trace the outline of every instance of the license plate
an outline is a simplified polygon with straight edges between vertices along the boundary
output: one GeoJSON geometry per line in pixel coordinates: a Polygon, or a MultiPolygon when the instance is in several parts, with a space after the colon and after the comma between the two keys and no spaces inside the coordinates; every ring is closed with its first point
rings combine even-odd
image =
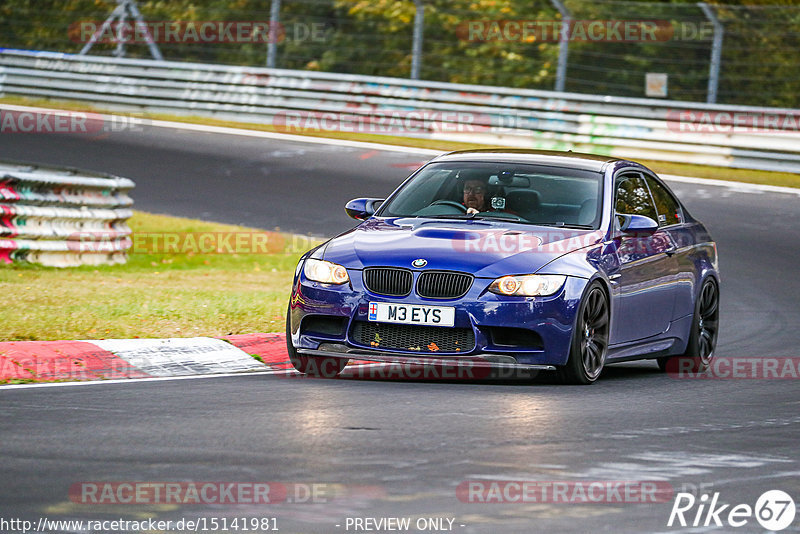
{"type": "Polygon", "coordinates": [[[430,306],[401,304],[379,303],[374,303],[370,302],[368,310],[368,321],[381,322],[438,326],[452,327],[454,324],[455,312],[455,308],[451,307],[430,306]]]}

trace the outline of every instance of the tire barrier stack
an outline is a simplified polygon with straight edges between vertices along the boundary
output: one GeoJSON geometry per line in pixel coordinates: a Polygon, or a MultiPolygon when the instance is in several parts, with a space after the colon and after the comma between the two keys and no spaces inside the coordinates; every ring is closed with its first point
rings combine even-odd
{"type": "Polygon", "coordinates": [[[57,267],[68,267],[84,265],[118,264],[127,262],[127,251],[131,246],[131,231],[126,222],[132,215],[133,201],[127,193],[135,186],[131,180],[114,176],[83,172],[74,169],[42,167],[30,164],[0,161],[0,265],[18,262],[27,262],[57,267]]]}
{"type": "Polygon", "coordinates": [[[118,58],[0,49],[0,94],[88,101],[109,109],[143,111],[202,116],[242,122],[268,124],[288,133],[313,133],[317,131],[361,132],[528,148],[579,151],[611,156],[800,173],[800,110],[722,105],[653,99],[617,97],[303,71],[118,58]]]}

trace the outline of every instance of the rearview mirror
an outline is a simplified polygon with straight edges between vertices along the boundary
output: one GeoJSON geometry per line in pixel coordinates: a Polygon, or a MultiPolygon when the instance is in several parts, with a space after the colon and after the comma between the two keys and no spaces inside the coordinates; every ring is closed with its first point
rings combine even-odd
{"type": "Polygon", "coordinates": [[[636,237],[644,237],[649,236],[656,232],[658,228],[658,223],[652,219],[643,215],[627,214],[616,214],[619,220],[621,235],[636,237]]]}
{"type": "Polygon", "coordinates": [[[358,198],[350,201],[346,204],[345,209],[347,215],[356,220],[365,220],[375,213],[378,204],[382,202],[385,199],[373,198],[358,198]]]}

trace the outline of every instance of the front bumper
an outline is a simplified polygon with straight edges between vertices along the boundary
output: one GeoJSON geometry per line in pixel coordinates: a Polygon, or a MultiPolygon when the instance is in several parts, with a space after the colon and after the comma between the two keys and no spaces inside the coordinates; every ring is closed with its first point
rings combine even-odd
{"type": "Polygon", "coordinates": [[[349,347],[341,344],[321,343],[317,349],[297,349],[298,354],[304,355],[354,359],[365,361],[387,363],[399,363],[411,365],[422,365],[439,364],[480,369],[525,369],[535,371],[551,371],[556,369],[554,365],[534,364],[520,364],[514,355],[510,354],[477,353],[461,355],[450,354],[446,355],[428,354],[421,356],[388,351],[367,350],[349,347]]]}
{"type": "Polygon", "coordinates": [[[548,370],[567,362],[579,302],[588,280],[570,276],[558,294],[546,297],[506,297],[487,292],[493,280],[476,278],[467,294],[459,299],[428,299],[413,294],[403,297],[389,297],[370,293],[363,285],[360,271],[349,270],[350,282],[339,286],[308,281],[300,270],[295,281],[290,302],[289,331],[293,345],[300,354],[385,362],[462,364],[472,366],[511,367],[548,370]],[[474,336],[474,346],[459,352],[427,351],[424,343],[413,350],[405,350],[401,347],[377,347],[368,345],[353,335],[357,322],[368,322],[368,307],[370,302],[381,302],[455,307],[455,329],[471,330],[474,336]],[[517,337],[497,333],[523,332],[525,340],[521,343],[512,343],[517,337]],[[329,328],[308,327],[320,323],[320,319],[336,326],[329,328]]]}

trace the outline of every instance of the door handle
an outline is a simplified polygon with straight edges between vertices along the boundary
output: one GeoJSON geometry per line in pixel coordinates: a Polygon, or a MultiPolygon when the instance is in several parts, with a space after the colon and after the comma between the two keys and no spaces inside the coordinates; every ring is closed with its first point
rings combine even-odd
{"type": "Polygon", "coordinates": [[[669,249],[664,251],[664,252],[667,256],[671,257],[676,253],[678,249],[676,248],[673,248],[669,249]]]}

